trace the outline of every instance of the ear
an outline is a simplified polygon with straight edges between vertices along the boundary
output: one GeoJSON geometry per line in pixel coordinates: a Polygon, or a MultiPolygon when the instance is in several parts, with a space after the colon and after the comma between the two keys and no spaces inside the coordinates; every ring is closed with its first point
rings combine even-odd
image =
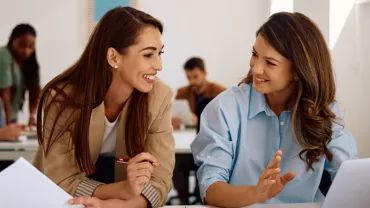
{"type": "Polygon", "coordinates": [[[118,56],[119,54],[114,48],[110,47],[109,49],[108,47],[107,54],[107,61],[112,68],[118,68],[118,56]]]}

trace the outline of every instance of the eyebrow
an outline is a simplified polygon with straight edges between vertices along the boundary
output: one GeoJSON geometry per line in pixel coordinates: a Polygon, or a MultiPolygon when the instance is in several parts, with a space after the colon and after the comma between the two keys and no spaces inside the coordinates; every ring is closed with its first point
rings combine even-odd
{"type": "MultiPolygon", "coordinates": [[[[264,56],[263,58],[270,60],[277,61],[275,62],[282,63],[280,61],[271,57],[268,57],[264,56]]],[[[257,51],[255,49],[253,45],[252,49],[253,47],[253,52],[254,52],[258,55],[257,51]]]]}
{"type": "MultiPolygon", "coordinates": [[[[146,50],[155,50],[153,51],[157,50],[157,48],[153,46],[149,46],[149,47],[144,48],[139,51],[140,52],[146,50]]],[[[164,46],[163,44],[161,49],[165,48],[164,47],[164,46]]]]}

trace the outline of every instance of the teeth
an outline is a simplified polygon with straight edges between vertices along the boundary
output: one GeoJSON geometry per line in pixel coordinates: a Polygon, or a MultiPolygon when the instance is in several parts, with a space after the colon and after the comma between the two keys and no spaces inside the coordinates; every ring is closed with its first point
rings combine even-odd
{"type": "Polygon", "coordinates": [[[256,80],[260,82],[265,82],[266,80],[265,79],[261,79],[256,77],[256,80]]]}
{"type": "Polygon", "coordinates": [[[144,75],[144,78],[151,79],[149,80],[153,80],[157,77],[154,75],[144,75]]]}

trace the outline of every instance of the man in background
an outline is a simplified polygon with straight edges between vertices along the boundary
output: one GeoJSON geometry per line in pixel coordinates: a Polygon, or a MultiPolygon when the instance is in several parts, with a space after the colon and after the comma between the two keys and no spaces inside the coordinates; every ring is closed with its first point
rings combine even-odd
{"type": "MultiPolygon", "coordinates": [[[[192,57],[184,64],[184,68],[187,78],[189,82],[189,85],[180,88],[177,92],[175,99],[184,99],[188,100],[192,113],[193,123],[194,127],[198,123],[197,108],[197,104],[204,103],[205,100],[210,100],[214,98],[219,94],[225,90],[226,88],[216,83],[207,80],[207,72],[204,61],[198,57],[192,57]]],[[[174,117],[172,120],[172,124],[175,129],[178,129],[182,122],[180,118],[174,117]]]]}
{"type": "MultiPolygon", "coordinates": [[[[219,94],[225,90],[226,88],[216,83],[207,80],[207,71],[203,60],[198,57],[191,57],[184,65],[184,69],[190,85],[178,89],[176,99],[186,99],[189,103],[192,112],[193,124],[197,126],[197,131],[199,131],[199,118],[202,111],[209,102],[219,94]]],[[[180,201],[180,204],[187,205],[189,204],[189,179],[190,171],[196,171],[197,167],[194,162],[193,156],[190,154],[176,154],[176,161],[173,179],[174,186],[178,193],[178,197],[180,201]]],[[[201,202],[198,183],[196,181],[196,186],[193,195],[196,199],[191,204],[201,204],[201,202]]],[[[182,123],[181,119],[173,116],[172,121],[173,129],[178,129],[182,123]]]]}

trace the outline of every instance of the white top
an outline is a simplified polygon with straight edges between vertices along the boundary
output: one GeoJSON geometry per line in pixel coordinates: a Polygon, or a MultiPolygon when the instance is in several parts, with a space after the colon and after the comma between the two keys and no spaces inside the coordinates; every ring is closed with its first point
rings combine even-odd
{"type": "Polygon", "coordinates": [[[100,152],[100,154],[115,154],[115,150],[117,133],[117,121],[120,117],[120,114],[113,123],[109,122],[107,118],[105,116],[105,129],[102,144],[100,152]]]}

